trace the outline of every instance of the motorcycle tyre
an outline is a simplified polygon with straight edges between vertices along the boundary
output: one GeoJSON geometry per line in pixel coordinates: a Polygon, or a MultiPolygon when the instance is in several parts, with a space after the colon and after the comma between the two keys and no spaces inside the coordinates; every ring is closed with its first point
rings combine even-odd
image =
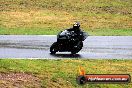
{"type": "Polygon", "coordinates": [[[51,45],[50,50],[51,55],[52,54],[56,54],[57,50],[57,42],[55,42],[51,45]]]}

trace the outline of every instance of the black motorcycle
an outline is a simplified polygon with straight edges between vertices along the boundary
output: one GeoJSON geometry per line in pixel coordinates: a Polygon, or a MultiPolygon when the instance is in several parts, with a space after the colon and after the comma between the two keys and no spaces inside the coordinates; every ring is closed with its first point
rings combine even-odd
{"type": "Polygon", "coordinates": [[[82,48],[83,46],[83,42],[88,36],[89,35],[85,32],[80,32],[80,34],[75,33],[74,31],[70,31],[64,30],[64,31],[59,33],[57,36],[57,42],[55,42],[51,45],[50,50],[51,54],[55,54],[57,52],[71,52],[71,54],[75,54],[79,52],[82,48]]]}

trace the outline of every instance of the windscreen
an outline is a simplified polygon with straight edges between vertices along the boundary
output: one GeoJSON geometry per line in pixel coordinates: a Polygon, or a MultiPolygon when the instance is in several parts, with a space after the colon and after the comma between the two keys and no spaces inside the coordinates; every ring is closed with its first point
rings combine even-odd
{"type": "Polygon", "coordinates": [[[67,32],[69,31],[65,30],[61,33],[59,34],[62,36],[67,34],[65,33],[69,33],[67,32]]]}

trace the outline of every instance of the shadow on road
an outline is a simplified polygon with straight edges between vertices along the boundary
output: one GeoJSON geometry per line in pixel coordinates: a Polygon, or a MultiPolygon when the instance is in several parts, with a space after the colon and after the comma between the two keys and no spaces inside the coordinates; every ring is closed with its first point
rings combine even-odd
{"type": "Polygon", "coordinates": [[[81,58],[81,55],[79,54],[74,54],[76,55],[70,54],[49,54],[52,56],[62,58],[81,58]]]}

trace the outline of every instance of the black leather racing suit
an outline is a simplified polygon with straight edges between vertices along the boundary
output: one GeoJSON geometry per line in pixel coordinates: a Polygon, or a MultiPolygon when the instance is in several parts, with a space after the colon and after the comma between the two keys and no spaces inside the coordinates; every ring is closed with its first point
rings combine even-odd
{"type": "Polygon", "coordinates": [[[75,36],[77,40],[78,39],[80,41],[84,40],[83,39],[83,33],[80,28],[74,29],[76,28],[70,28],[65,30],[70,31],[75,31],[73,32],[77,35],[75,36]]]}
{"type": "Polygon", "coordinates": [[[77,45],[81,43],[78,42],[81,42],[83,39],[83,33],[80,28],[76,29],[74,28],[65,29],[68,31],[75,31],[73,32],[77,35],[75,36],[74,37],[75,40],[70,42],[71,44],[71,45],[75,46],[79,46],[77,45]]]}

